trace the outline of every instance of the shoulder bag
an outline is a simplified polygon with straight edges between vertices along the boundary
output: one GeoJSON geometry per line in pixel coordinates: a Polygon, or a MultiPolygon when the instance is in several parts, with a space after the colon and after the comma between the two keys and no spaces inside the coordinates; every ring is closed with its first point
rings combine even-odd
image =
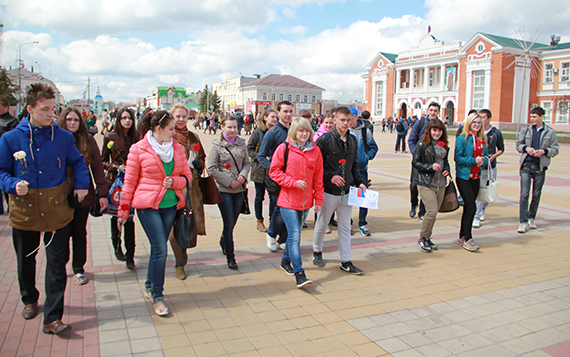
{"type": "Polygon", "coordinates": [[[186,181],[186,188],[185,207],[181,209],[177,210],[177,214],[173,226],[173,234],[179,247],[183,249],[194,248],[197,244],[197,228],[190,200],[190,193],[191,189],[189,181],[187,177],[183,176],[186,181]]]}
{"type": "Polygon", "coordinates": [[[479,192],[477,197],[477,201],[485,202],[490,203],[494,202],[498,200],[497,184],[497,180],[493,177],[492,173],[491,164],[487,164],[487,168],[483,173],[482,169],[482,174],[480,179],[480,183],[479,192]]]}
{"type": "Polygon", "coordinates": [[[203,176],[199,177],[199,186],[202,192],[203,200],[204,204],[212,205],[217,204],[223,201],[223,199],[220,193],[216,183],[213,177],[209,175],[207,168],[203,169],[207,174],[207,176],[203,176]]]}
{"type": "Polygon", "coordinates": [[[441,212],[453,212],[459,208],[459,204],[457,196],[457,191],[454,183],[452,179],[450,178],[449,182],[445,189],[444,197],[441,205],[438,211],[441,212]]]}

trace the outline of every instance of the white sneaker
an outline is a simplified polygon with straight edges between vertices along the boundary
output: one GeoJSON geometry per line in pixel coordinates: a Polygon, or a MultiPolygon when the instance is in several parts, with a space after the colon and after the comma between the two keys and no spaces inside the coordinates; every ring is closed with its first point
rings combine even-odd
{"type": "Polygon", "coordinates": [[[481,221],[480,220],[475,218],[473,221],[472,226],[474,228],[480,228],[481,224],[481,221]]]}
{"type": "Polygon", "coordinates": [[[485,219],[485,210],[483,210],[480,216],[480,221],[484,221],[485,219]]]}
{"type": "Polygon", "coordinates": [[[279,243],[279,248],[280,250],[284,250],[286,247],[286,243],[281,243],[280,245],[279,243]]]}
{"type": "Polygon", "coordinates": [[[526,223],[520,223],[519,227],[517,231],[519,233],[525,233],[527,232],[527,228],[528,224],[526,223]]]}
{"type": "Polygon", "coordinates": [[[277,250],[277,248],[276,239],[272,237],[268,234],[266,234],[267,241],[267,245],[268,249],[272,252],[276,252],[277,250]]]}
{"type": "Polygon", "coordinates": [[[531,229],[536,229],[538,228],[536,224],[534,219],[529,219],[528,226],[531,229]]]}

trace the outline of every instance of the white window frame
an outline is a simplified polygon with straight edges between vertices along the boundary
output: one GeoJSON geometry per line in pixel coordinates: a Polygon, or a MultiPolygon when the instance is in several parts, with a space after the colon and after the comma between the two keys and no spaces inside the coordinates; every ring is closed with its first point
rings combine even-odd
{"type": "Polygon", "coordinates": [[[308,95],[304,95],[304,101],[302,102],[307,103],[308,103],[308,95]]]}
{"type": "Polygon", "coordinates": [[[264,92],[263,95],[263,101],[266,101],[267,99],[267,93],[264,92]]]}
{"type": "Polygon", "coordinates": [[[434,83],[434,69],[429,69],[429,87],[433,87],[434,83]]]}
{"type": "Polygon", "coordinates": [[[376,95],[377,93],[376,100],[376,111],[375,115],[378,116],[382,116],[383,114],[384,102],[383,104],[384,94],[384,83],[383,81],[379,81],[378,83],[377,81],[376,95]]]}
{"type": "Polygon", "coordinates": [[[312,103],[316,103],[316,97],[314,94],[312,97],[312,103]]]}
{"type": "Polygon", "coordinates": [[[566,61],[560,63],[560,82],[570,82],[570,62],[566,61]]]}
{"type": "Polygon", "coordinates": [[[471,109],[483,109],[485,106],[485,71],[483,70],[473,71],[473,79],[472,104],[471,109]]]}
{"type": "Polygon", "coordinates": [[[553,102],[551,101],[542,101],[541,103],[541,107],[544,109],[545,113],[543,121],[544,122],[549,124],[552,123],[553,109],[553,102]]]}
{"type": "Polygon", "coordinates": [[[556,124],[569,124],[570,122],[570,100],[561,100],[557,102],[557,111],[556,124]]]}
{"type": "Polygon", "coordinates": [[[274,93],[272,93],[272,98],[271,96],[273,102],[274,101],[276,100],[276,94],[274,93]]]}
{"type": "Polygon", "coordinates": [[[292,94],[288,94],[288,101],[291,102],[292,100],[292,94]]]}
{"type": "Polygon", "coordinates": [[[298,93],[296,96],[296,102],[300,102],[300,96],[298,93]]]}
{"type": "Polygon", "coordinates": [[[554,64],[553,62],[549,62],[544,64],[544,73],[543,82],[546,83],[551,84],[553,83],[554,75],[554,64]]]}

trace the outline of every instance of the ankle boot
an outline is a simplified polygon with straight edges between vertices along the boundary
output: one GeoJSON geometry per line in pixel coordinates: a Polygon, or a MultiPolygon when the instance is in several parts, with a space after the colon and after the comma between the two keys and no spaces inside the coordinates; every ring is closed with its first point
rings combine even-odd
{"type": "Polygon", "coordinates": [[[124,236],[126,255],[125,253],[127,263],[131,262],[132,268],[130,268],[128,263],[127,266],[129,269],[134,269],[135,242],[135,233],[134,222],[130,221],[125,222],[123,229],[124,231],[124,236]]]}
{"type": "Polygon", "coordinates": [[[259,232],[264,232],[264,233],[268,231],[268,230],[264,225],[264,220],[262,219],[257,219],[257,230],[261,231],[259,232]]]}
{"type": "Polygon", "coordinates": [[[117,260],[121,261],[125,261],[126,259],[125,255],[123,253],[121,246],[121,239],[120,241],[121,232],[119,232],[117,225],[117,220],[114,216],[111,220],[111,233],[112,233],[111,237],[115,255],[117,260]]]}
{"type": "Polygon", "coordinates": [[[229,248],[226,248],[226,253],[228,269],[229,268],[233,270],[237,270],[238,268],[235,258],[234,252],[234,248],[233,246],[229,248]]]}
{"type": "Polygon", "coordinates": [[[220,238],[219,244],[222,250],[223,255],[227,255],[226,251],[225,242],[224,244],[223,234],[220,238]]]}

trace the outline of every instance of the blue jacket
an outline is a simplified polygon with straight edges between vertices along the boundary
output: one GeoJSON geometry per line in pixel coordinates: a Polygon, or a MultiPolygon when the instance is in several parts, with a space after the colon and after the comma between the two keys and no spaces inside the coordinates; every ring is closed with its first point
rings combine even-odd
{"type": "Polygon", "coordinates": [[[414,153],[417,144],[424,132],[430,120],[426,115],[425,120],[423,120],[423,125],[424,126],[420,127],[421,119],[416,120],[411,130],[410,134],[408,138],[408,145],[411,152],[414,153]]]}
{"type": "Polygon", "coordinates": [[[378,151],[378,147],[374,139],[372,132],[366,128],[364,122],[360,119],[358,119],[356,128],[350,129],[350,133],[356,137],[358,146],[357,150],[358,152],[358,162],[360,170],[365,170],[369,161],[375,158],[378,151]],[[363,139],[362,130],[366,130],[366,144],[365,146],[363,139]],[[366,145],[369,148],[367,150],[366,145]]]}
{"type": "Polygon", "coordinates": [[[10,203],[10,226],[19,229],[33,231],[54,231],[63,227],[73,219],[73,210],[67,203],[67,165],[73,170],[75,190],[89,188],[89,171],[82,156],[76,148],[73,134],[60,128],[54,121],[48,126],[40,128],[31,126],[28,116],[13,130],[3,135],[0,140],[0,189],[12,195],[16,194],[16,184],[23,179],[29,183],[27,196],[11,196],[10,203]],[[25,151],[25,160],[16,160],[13,155],[19,151],[25,151]]]}
{"type": "Polygon", "coordinates": [[[407,120],[400,118],[397,123],[396,126],[397,129],[398,125],[400,122],[403,123],[404,130],[402,131],[398,131],[398,135],[407,135],[409,125],[408,124],[407,120]]]}
{"type": "Polygon", "coordinates": [[[271,158],[277,147],[287,139],[288,129],[279,122],[278,122],[271,131],[266,132],[257,156],[258,161],[264,168],[269,169],[271,162],[267,157],[271,158]]]}
{"type": "MultiPolygon", "coordinates": [[[[469,136],[465,140],[465,134],[463,134],[456,138],[454,157],[456,165],[456,177],[460,178],[464,180],[469,180],[469,177],[472,165],[476,165],[476,161],[473,155],[473,136],[469,136]]],[[[488,164],[488,156],[487,146],[484,144],[483,149],[484,165],[488,164]]]]}

